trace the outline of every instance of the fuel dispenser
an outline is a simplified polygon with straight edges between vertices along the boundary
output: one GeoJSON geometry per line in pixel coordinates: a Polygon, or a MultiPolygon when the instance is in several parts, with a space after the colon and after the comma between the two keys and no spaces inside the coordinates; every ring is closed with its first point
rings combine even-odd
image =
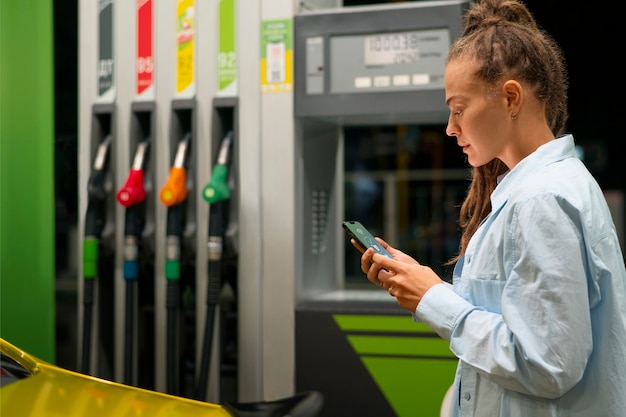
{"type": "Polygon", "coordinates": [[[131,105],[132,110],[130,136],[130,148],[134,150],[134,156],[126,181],[117,194],[118,203],[125,207],[123,277],[125,282],[123,380],[126,384],[146,387],[150,386],[150,373],[143,370],[148,363],[146,359],[155,357],[150,353],[154,340],[153,333],[145,331],[153,321],[151,307],[154,300],[154,287],[153,283],[154,269],[154,207],[152,203],[154,199],[151,156],[151,134],[155,131],[153,118],[154,102],[136,102],[131,105]],[[137,373],[139,362],[142,372],[137,373]]]}
{"type": "MultiPolygon", "coordinates": [[[[93,109],[91,144],[94,151],[92,167],[87,185],[87,206],[84,219],[83,260],[82,302],[83,310],[80,372],[90,373],[92,368],[93,348],[103,355],[108,354],[110,360],[113,350],[112,346],[102,343],[92,344],[92,339],[100,340],[103,332],[110,330],[112,326],[99,322],[100,315],[97,309],[101,310],[107,303],[104,297],[99,296],[103,293],[109,293],[104,288],[111,287],[113,280],[112,258],[114,243],[114,211],[111,206],[111,196],[112,184],[111,167],[113,163],[110,156],[113,139],[113,107],[109,105],[95,105],[93,109]]],[[[98,361],[100,365],[106,361],[98,361]]],[[[106,371],[100,369],[96,372],[106,371]]]]}
{"type": "MultiPolygon", "coordinates": [[[[79,281],[79,323],[80,327],[79,370],[102,378],[123,381],[125,308],[124,301],[125,292],[123,267],[126,232],[139,232],[126,227],[125,207],[116,201],[116,195],[128,176],[129,154],[135,154],[137,145],[154,132],[148,121],[138,119],[151,119],[151,110],[133,108],[135,80],[135,60],[132,54],[133,43],[126,42],[132,37],[134,3],[122,3],[106,0],[91,2],[81,0],[79,26],[80,33],[79,54],[80,75],[79,84],[79,139],[79,205],[81,213],[85,213],[85,224],[78,226],[83,229],[79,268],[91,276],[97,270],[97,279],[84,279],[79,281]],[[108,162],[104,170],[96,176],[97,155],[103,151],[106,143],[108,162]],[[93,185],[99,176],[103,182],[98,210],[94,209],[93,185]],[[95,212],[98,219],[98,244],[90,237],[95,212]],[[85,172],[95,175],[85,183],[85,172]]],[[[135,203],[143,203],[134,191],[127,194],[129,207],[128,220],[134,218],[135,203]]]]}
{"type": "MultiPolygon", "coordinates": [[[[262,146],[259,130],[261,100],[277,111],[272,116],[282,120],[282,110],[291,107],[290,75],[281,81],[280,94],[260,100],[257,69],[258,39],[253,35],[241,40],[244,50],[239,54],[237,36],[261,20],[259,4],[238,14],[238,1],[198,2],[193,0],[120,2],[80,0],[80,109],[92,109],[94,114],[80,114],[81,209],[86,212],[89,204],[99,207],[97,227],[85,227],[85,277],[78,286],[92,280],[93,296],[87,284],[78,323],[85,325],[84,370],[103,378],[191,398],[223,403],[243,414],[262,416],[282,410],[295,416],[315,416],[323,400],[318,391],[293,393],[292,326],[275,326],[275,317],[293,313],[291,256],[285,273],[275,279],[284,266],[264,259],[262,244],[292,232],[261,225],[269,217],[283,221],[283,214],[262,209],[261,194],[275,205],[283,205],[283,188],[275,188],[271,176],[286,180],[282,187],[290,186],[293,176],[278,174],[260,163],[264,154],[275,155],[274,148],[262,146]],[[88,204],[86,172],[106,170],[105,193],[95,194],[88,204]],[[276,288],[285,301],[278,310],[265,302],[276,295],[276,288]],[[97,149],[108,149],[108,164],[95,164],[97,149]],[[270,198],[263,190],[270,190],[281,198],[270,198]],[[245,214],[240,209],[240,200],[245,200],[245,214]],[[91,44],[101,45],[101,51],[95,51],[91,44]],[[242,109],[247,121],[240,124],[242,109]],[[97,251],[87,250],[96,243],[97,251]],[[197,186],[207,180],[206,188],[197,186]],[[212,30],[219,26],[219,36],[212,30]]],[[[281,40],[291,37],[291,13],[280,0],[264,10],[281,18],[281,40]]],[[[289,142],[288,151],[292,150],[292,117],[278,123],[266,122],[264,135],[277,136],[266,128],[280,126],[280,139],[289,142]]],[[[271,38],[272,24],[264,23],[265,38],[271,38]]],[[[291,250],[291,242],[279,240],[291,250]]],[[[291,159],[281,165],[290,169],[291,159]]]]}
{"type": "Polygon", "coordinates": [[[80,172],[90,172],[86,186],[82,185],[79,191],[79,205],[84,216],[84,223],[78,227],[83,231],[79,269],[84,273],[78,284],[79,296],[79,336],[81,340],[78,350],[80,356],[78,368],[81,372],[110,378],[114,377],[114,320],[108,313],[112,308],[115,276],[114,265],[116,233],[116,216],[114,192],[116,159],[114,154],[117,149],[117,134],[118,118],[116,96],[116,81],[113,31],[114,23],[113,1],[100,1],[97,8],[91,9],[93,30],[91,38],[95,38],[97,49],[80,58],[91,63],[87,72],[89,80],[82,81],[91,93],[80,98],[80,108],[87,109],[79,134],[83,138],[80,156],[84,162],[80,172]]]}
{"type": "Polygon", "coordinates": [[[212,121],[212,155],[216,155],[209,180],[202,190],[202,197],[208,205],[208,213],[206,277],[206,312],[203,320],[204,326],[196,389],[196,398],[206,400],[210,398],[217,398],[223,401],[233,401],[238,397],[236,392],[238,363],[237,356],[237,340],[238,320],[237,313],[238,267],[238,174],[238,101],[236,97],[220,97],[213,100],[212,121]]]}
{"type": "MultiPolygon", "coordinates": [[[[166,292],[167,326],[166,340],[167,340],[166,350],[167,392],[178,396],[184,388],[185,373],[180,371],[185,362],[185,355],[189,355],[188,350],[193,349],[194,340],[189,341],[185,333],[186,327],[185,323],[187,310],[195,317],[195,304],[188,305],[192,301],[184,295],[195,290],[195,201],[193,177],[194,159],[188,157],[194,146],[194,101],[185,100],[172,102],[171,143],[173,160],[167,182],[161,189],[159,196],[162,203],[167,206],[165,276],[167,285],[166,292]]],[[[191,359],[193,364],[195,354],[192,350],[191,359]]]]}
{"type": "Polygon", "coordinates": [[[198,44],[203,42],[205,51],[217,50],[214,33],[206,29],[201,40],[196,28],[198,16],[203,16],[205,29],[213,28],[214,3],[186,0],[159,2],[148,0],[126,2],[80,0],[80,109],[93,109],[93,115],[80,114],[81,211],[89,213],[84,240],[84,268],[87,276],[79,282],[80,298],[79,324],[85,329],[79,348],[80,369],[98,376],[147,388],[193,397],[199,344],[196,340],[199,313],[195,281],[207,279],[204,267],[196,268],[199,256],[206,260],[206,234],[197,235],[197,222],[206,225],[206,216],[197,217],[199,192],[196,183],[211,168],[209,163],[198,168],[197,162],[210,152],[211,128],[210,111],[204,113],[207,117],[197,118],[198,106],[211,110],[215,86],[203,82],[199,93],[198,74],[202,73],[204,81],[215,78],[207,60],[195,53],[198,44]],[[105,193],[87,193],[86,162],[93,163],[98,146],[108,144],[105,193]]]}
{"type": "Polygon", "coordinates": [[[208,251],[207,272],[207,292],[206,301],[207,307],[205,321],[203,345],[196,395],[200,398],[205,398],[208,384],[210,363],[213,344],[215,317],[222,285],[222,264],[225,230],[228,221],[227,212],[228,202],[231,192],[228,182],[228,170],[229,154],[232,141],[232,131],[224,137],[217,161],[213,169],[211,180],[203,189],[203,197],[211,206],[211,213],[209,222],[207,246],[208,251]]]}
{"type": "Polygon", "coordinates": [[[455,143],[444,136],[447,117],[443,80],[446,54],[452,41],[460,34],[462,17],[468,3],[462,0],[446,0],[308,10],[294,16],[294,42],[296,141],[296,235],[303,237],[297,241],[296,368],[296,390],[320,389],[325,398],[322,415],[439,416],[443,399],[453,380],[457,361],[446,343],[427,327],[415,322],[386,292],[369,284],[359,268],[359,255],[340,226],[343,220],[358,220],[374,233],[442,273],[441,265],[451,257],[458,246],[454,210],[466,188],[468,173],[461,158],[448,158],[455,143]]]}

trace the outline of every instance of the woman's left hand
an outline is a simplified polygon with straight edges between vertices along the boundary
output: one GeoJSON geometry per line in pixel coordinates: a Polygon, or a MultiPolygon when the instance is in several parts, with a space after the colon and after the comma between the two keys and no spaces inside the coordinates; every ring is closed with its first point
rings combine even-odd
{"type": "Polygon", "coordinates": [[[361,260],[361,269],[366,274],[369,281],[387,290],[391,296],[395,297],[399,305],[406,310],[414,313],[424,294],[432,287],[444,282],[430,267],[422,265],[411,257],[392,247],[382,240],[377,239],[390,253],[395,258],[393,259],[377,254],[370,248],[363,253],[361,260]]]}

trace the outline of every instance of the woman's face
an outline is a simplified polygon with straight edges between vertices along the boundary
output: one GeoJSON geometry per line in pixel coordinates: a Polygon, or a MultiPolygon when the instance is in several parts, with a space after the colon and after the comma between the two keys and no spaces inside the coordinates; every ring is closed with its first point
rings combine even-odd
{"type": "Polygon", "coordinates": [[[501,91],[490,89],[488,85],[474,76],[478,65],[474,61],[458,58],[448,62],[445,73],[445,83],[446,103],[450,110],[450,114],[446,131],[447,135],[456,137],[457,143],[466,155],[470,165],[476,167],[486,164],[503,153],[507,140],[511,123],[506,104],[506,99],[501,91]]]}

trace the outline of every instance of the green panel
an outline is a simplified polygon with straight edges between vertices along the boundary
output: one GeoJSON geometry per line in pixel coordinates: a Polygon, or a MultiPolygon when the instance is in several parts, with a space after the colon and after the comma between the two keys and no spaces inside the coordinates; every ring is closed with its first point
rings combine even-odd
{"type": "Polygon", "coordinates": [[[438,337],[432,330],[422,323],[414,322],[411,316],[365,315],[333,315],[335,322],[346,335],[347,339],[376,384],[393,409],[397,417],[438,417],[444,396],[452,384],[458,361],[449,348],[449,342],[438,337]]]}
{"type": "Polygon", "coordinates": [[[55,215],[54,194],[53,29],[53,0],[8,1],[2,0],[0,4],[0,307],[0,337],[52,363],[55,357],[54,330],[54,276],[55,272],[54,253],[54,226],[55,215]]]}
{"type": "Polygon", "coordinates": [[[398,417],[436,417],[440,415],[441,404],[446,392],[453,382],[457,361],[453,360],[438,360],[416,359],[369,357],[361,357],[362,361],[374,379],[396,413],[398,417]]]}
{"type": "Polygon", "coordinates": [[[387,316],[365,315],[334,315],[334,319],[340,328],[345,331],[375,331],[398,332],[405,332],[434,333],[430,328],[423,323],[414,321],[411,316],[387,316]]]}
{"type": "Polygon", "coordinates": [[[358,354],[363,355],[381,354],[388,355],[423,356],[450,358],[455,357],[449,349],[449,343],[441,338],[435,338],[429,337],[425,338],[411,337],[371,336],[349,335],[348,340],[358,354]]]}
{"type": "MultiPolygon", "coordinates": [[[[224,91],[230,85],[236,82],[237,72],[237,62],[235,34],[236,32],[235,21],[235,0],[220,0],[219,5],[219,41],[218,64],[218,91],[224,91]]],[[[236,90],[232,92],[236,95],[236,90]]]]}

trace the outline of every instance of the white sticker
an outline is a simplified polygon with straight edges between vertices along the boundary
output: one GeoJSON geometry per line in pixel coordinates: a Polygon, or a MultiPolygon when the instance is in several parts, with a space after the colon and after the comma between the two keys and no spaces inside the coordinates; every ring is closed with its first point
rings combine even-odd
{"type": "Polygon", "coordinates": [[[268,43],[266,47],[267,71],[266,73],[267,83],[284,83],[286,78],[285,57],[285,45],[284,41],[279,43],[268,43]]]}
{"type": "Polygon", "coordinates": [[[370,88],[372,85],[372,81],[370,77],[356,77],[354,81],[355,88],[370,88]]]}
{"type": "Polygon", "coordinates": [[[429,84],[430,82],[430,78],[429,74],[413,74],[412,79],[412,84],[415,85],[422,85],[429,84]]]}
{"type": "Polygon", "coordinates": [[[409,75],[404,74],[402,75],[394,75],[393,78],[393,85],[396,86],[408,86],[410,83],[410,79],[409,75]]]}
{"type": "Polygon", "coordinates": [[[374,77],[374,86],[377,87],[386,87],[390,86],[391,81],[389,76],[378,76],[374,77]]]}

